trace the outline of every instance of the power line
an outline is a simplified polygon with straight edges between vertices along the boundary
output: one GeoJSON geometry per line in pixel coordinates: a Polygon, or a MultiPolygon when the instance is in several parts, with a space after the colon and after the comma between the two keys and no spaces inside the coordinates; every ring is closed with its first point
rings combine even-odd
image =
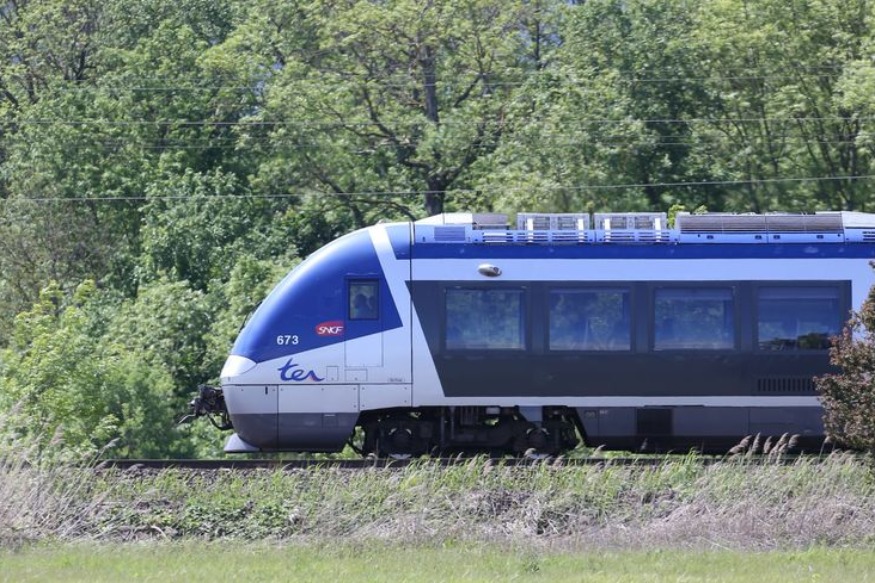
{"type": "MultiPolygon", "coordinates": [[[[435,125],[434,122],[424,119],[402,124],[388,124],[369,121],[355,122],[287,121],[276,121],[256,120],[248,121],[190,120],[184,119],[164,120],[46,119],[27,119],[7,121],[6,125],[19,125],[50,126],[54,125],[71,126],[146,127],[144,126],[185,128],[196,127],[240,127],[249,128],[296,127],[322,129],[369,128],[390,127],[390,129],[407,127],[416,128],[435,125]]],[[[834,116],[797,116],[733,118],[727,117],[671,118],[627,118],[617,119],[597,117],[589,118],[579,118],[570,122],[562,122],[563,127],[579,127],[586,124],[599,125],[621,124],[630,125],[638,123],[675,125],[704,123],[713,124],[762,123],[809,123],[829,121],[844,122],[875,121],[875,116],[834,116]]],[[[446,120],[440,122],[439,126],[471,127],[471,120],[446,120]]],[[[559,125],[559,121],[552,124],[559,125]]]]}
{"type": "MultiPolygon", "coordinates": [[[[104,148],[119,152],[127,148],[159,152],[166,151],[190,151],[194,152],[210,150],[236,151],[257,146],[268,152],[295,151],[306,152],[323,150],[330,145],[313,142],[297,143],[286,140],[274,140],[268,137],[262,137],[241,141],[236,138],[224,138],[218,137],[200,142],[184,141],[135,142],[130,140],[99,140],[64,145],[64,150],[80,152],[104,148]]],[[[562,139],[565,134],[539,134],[538,138],[539,144],[560,148],[577,148],[589,146],[622,146],[638,148],[647,147],[671,147],[708,145],[734,148],[738,145],[728,139],[688,136],[652,136],[653,139],[642,139],[638,136],[599,136],[588,139],[562,139]]],[[[789,136],[770,136],[770,142],[793,148],[804,145],[855,146],[859,143],[853,139],[824,139],[789,136]]],[[[347,154],[360,155],[382,150],[392,150],[396,148],[393,143],[384,142],[372,144],[363,144],[357,148],[344,148],[347,154]]],[[[469,146],[466,150],[493,150],[503,142],[483,142],[469,146]]]]}
{"type": "MultiPolygon", "coordinates": [[[[136,196],[90,196],[70,198],[66,197],[20,197],[1,199],[4,203],[48,203],[53,202],[76,203],[103,202],[132,202],[173,201],[206,202],[213,200],[231,199],[240,201],[303,198],[311,196],[349,198],[419,197],[437,194],[474,194],[507,192],[515,187],[498,186],[474,189],[469,188],[444,191],[421,190],[359,191],[345,193],[318,191],[302,191],[281,193],[213,194],[201,196],[182,195],[136,196]]],[[[653,188],[695,188],[721,186],[757,186],[766,184],[828,182],[846,181],[853,182],[875,179],[875,174],[868,175],[747,179],[725,180],[708,180],[681,182],[636,183],[571,186],[542,186],[533,190],[553,192],[577,192],[653,188]]]]}
{"type": "MultiPolygon", "coordinates": [[[[91,86],[83,86],[79,84],[52,86],[51,91],[88,93],[98,90],[112,92],[153,93],[190,92],[218,92],[223,91],[262,95],[270,91],[274,87],[266,80],[258,80],[249,85],[222,85],[198,83],[197,85],[124,85],[98,84],[91,86]]],[[[835,73],[828,74],[823,73],[798,76],[785,75],[753,75],[726,77],[675,77],[657,78],[615,77],[612,81],[631,84],[698,84],[702,83],[753,82],[794,81],[801,79],[820,79],[837,77],[835,73]]],[[[412,76],[409,81],[404,82],[376,79],[364,81],[356,79],[355,83],[364,83],[369,87],[377,86],[389,89],[412,89],[435,88],[444,89],[456,87],[466,89],[472,81],[458,80],[427,82],[412,76]]],[[[514,81],[504,81],[490,80],[486,74],[483,83],[493,88],[520,88],[530,84],[530,80],[514,81]]],[[[594,82],[589,79],[573,79],[553,77],[544,80],[550,82],[558,82],[561,87],[585,87],[594,82]]],[[[288,85],[292,87],[312,87],[323,88],[326,80],[319,81],[307,80],[289,80],[288,85]]],[[[601,89],[592,89],[590,93],[600,93],[601,89]]],[[[529,76],[524,73],[510,76],[529,76]]]]}
{"type": "MultiPolygon", "coordinates": [[[[138,84],[115,83],[105,78],[57,80],[51,89],[117,89],[142,91],[191,90],[195,91],[219,89],[238,90],[250,90],[263,87],[271,81],[281,78],[281,74],[265,68],[263,74],[246,79],[235,73],[210,73],[210,79],[218,80],[229,79],[237,83],[230,85],[218,85],[205,82],[203,77],[192,78],[192,85],[177,85],[184,77],[167,75],[125,76],[124,80],[138,84]],[[146,83],[163,83],[160,85],[150,85],[146,83]]],[[[360,73],[352,71],[332,71],[324,76],[378,85],[407,87],[413,84],[417,87],[430,86],[451,86],[457,84],[467,86],[472,81],[497,77],[524,78],[522,79],[543,78],[550,81],[561,81],[573,85],[591,83],[595,77],[583,77],[549,68],[537,70],[518,69],[492,75],[478,70],[448,72],[453,78],[440,80],[433,84],[423,83],[420,76],[407,73],[376,76],[372,73],[360,73]],[[393,81],[394,77],[405,81],[393,81]]],[[[608,72],[618,73],[611,80],[638,83],[720,82],[725,81],[761,81],[787,79],[834,77],[853,67],[855,63],[807,67],[780,66],[780,72],[770,71],[759,74],[756,68],[739,69],[737,74],[694,76],[660,75],[640,76],[617,71],[608,66],[596,74],[608,72]]],[[[295,85],[324,86],[324,80],[300,79],[288,79],[295,85]]],[[[489,82],[494,86],[519,86],[528,82],[507,80],[489,82]]],[[[728,69],[724,68],[720,71],[725,73],[728,69]]]]}

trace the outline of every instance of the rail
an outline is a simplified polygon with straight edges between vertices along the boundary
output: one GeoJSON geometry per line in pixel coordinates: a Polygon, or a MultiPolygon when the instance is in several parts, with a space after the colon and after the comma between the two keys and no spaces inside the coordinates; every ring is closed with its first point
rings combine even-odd
{"type": "Polygon", "coordinates": [[[763,465],[773,464],[786,465],[796,463],[799,459],[817,460],[826,459],[826,455],[783,454],[779,456],[767,455],[705,456],[689,457],[673,455],[646,457],[630,457],[546,458],[542,459],[466,457],[393,459],[382,458],[368,459],[285,459],[187,460],[123,459],[110,459],[99,462],[95,467],[101,470],[115,469],[126,470],[162,470],[173,469],[196,470],[281,470],[326,469],[361,470],[376,469],[400,469],[412,466],[450,467],[468,465],[473,463],[498,467],[528,467],[549,466],[557,468],[589,466],[612,467],[622,466],[657,467],[669,463],[676,463],[692,459],[694,463],[703,465],[726,464],[740,464],[763,465]]]}

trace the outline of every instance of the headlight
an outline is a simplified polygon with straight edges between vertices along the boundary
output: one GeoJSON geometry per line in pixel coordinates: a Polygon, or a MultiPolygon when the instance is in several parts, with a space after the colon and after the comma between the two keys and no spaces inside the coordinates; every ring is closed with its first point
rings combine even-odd
{"type": "Polygon", "coordinates": [[[230,355],[227,359],[220,374],[221,379],[224,380],[242,375],[255,367],[257,363],[245,357],[234,355],[230,355]]]}

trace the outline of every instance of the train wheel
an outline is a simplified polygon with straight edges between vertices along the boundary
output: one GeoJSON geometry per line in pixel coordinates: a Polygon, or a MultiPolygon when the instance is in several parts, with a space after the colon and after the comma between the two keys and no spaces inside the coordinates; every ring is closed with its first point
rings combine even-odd
{"type": "Polygon", "coordinates": [[[514,447],[515,453],[521,457],[528,459],[544,459],[558,454],[558,449],[552,436],[548,430],[542,427],[531,426],[522,434],[518,436],[514,443],[514,447]]]}
{"type": "Polygon", "coordinates": [[[412,449],[413,451],[414,439],[412,433],[409,428],[399,427],[392,427],[378,438],[377,449],[379,456],[394,459],[409,459],[413,456],[412,449]]]}
{"type": "Polygon", "coordinates": [[[377,429],[376,448],[376,454],[380,457],[395,459],[408,459],[425,454],[430,447],[428,441],[420,437],[420,425],[418,419],[409,415],[399,414],[380,419],[377,429]]]}

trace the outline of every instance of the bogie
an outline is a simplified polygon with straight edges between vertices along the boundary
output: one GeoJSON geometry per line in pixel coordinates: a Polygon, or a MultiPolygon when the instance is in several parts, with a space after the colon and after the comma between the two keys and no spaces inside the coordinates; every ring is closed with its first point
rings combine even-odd
{"type": "Polygon", "coordinates": [[[516,408],[480,407],[440,407],[411,411],[395,410],[369,413],[362,424],[364,436],[360,451],[364,455],[375,455],[379,457],[415,457],[427,454],[447,455],[464,454],[482,454],[498,457],[508,455],[519,457],[532,452],[548,455],[557,455],[574,448],[579,442],[573,412],[561,407],[545,408],[548,412],[543,421],[535,423],[526,420],[516,408]]]}

